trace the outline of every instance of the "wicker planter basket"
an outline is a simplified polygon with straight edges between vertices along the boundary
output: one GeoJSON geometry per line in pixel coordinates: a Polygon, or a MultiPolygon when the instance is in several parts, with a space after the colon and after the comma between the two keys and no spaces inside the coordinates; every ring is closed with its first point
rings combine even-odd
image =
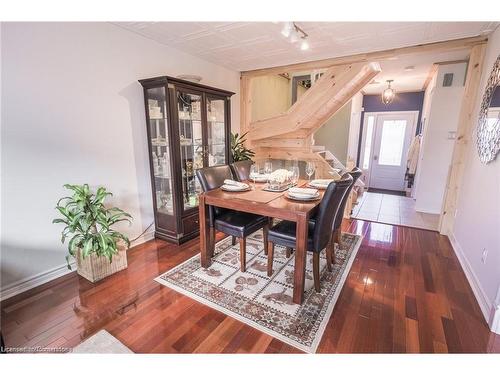
{"type": "Polygon", "coordinates": [[[77,267],[77,273],[81,276],[92,282],[96,282],[110,275],[127,268],[127,256],[125,247],[120,247],[118,253],[113,256],[111,264],[107,257],[99,257],[94,254],[89,255],[83,259],[79,250],[78,252],[76,261],[77,267]]]}

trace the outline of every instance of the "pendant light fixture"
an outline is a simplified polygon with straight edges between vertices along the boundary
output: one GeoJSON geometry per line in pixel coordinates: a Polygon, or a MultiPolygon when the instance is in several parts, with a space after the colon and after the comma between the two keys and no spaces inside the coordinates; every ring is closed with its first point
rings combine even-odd
{"type": "Polygon", "coordinates": [[[395,97],[395,93],[394,89],[391,88],[391,82],[393,82],[393,80],[387,80],[388,85],[387,89],[384,90],[382,94],[382,102],[386,105],[388,105],[392,103],[395,97]]]}

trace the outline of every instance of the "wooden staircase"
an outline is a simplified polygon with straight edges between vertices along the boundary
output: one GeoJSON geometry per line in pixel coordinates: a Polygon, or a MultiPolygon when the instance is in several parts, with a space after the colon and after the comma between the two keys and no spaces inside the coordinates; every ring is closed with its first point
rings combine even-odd
{"type": "Polygon", "coordinates": [[[273,159],[290,159],[294,158],[305,161],[312,161],[316,163],[316,177],[321,178],[329,177],[332,167],[346,169],[332,154],[323,147],[314,145],[314,133],[332,116],[381,71],[379,64],[374,62],[365,64],[361,63],[331,67],[285,113],[266,119],[250,123],[247,139],[248,145],[256,152],[254,160],[273,159]]]}

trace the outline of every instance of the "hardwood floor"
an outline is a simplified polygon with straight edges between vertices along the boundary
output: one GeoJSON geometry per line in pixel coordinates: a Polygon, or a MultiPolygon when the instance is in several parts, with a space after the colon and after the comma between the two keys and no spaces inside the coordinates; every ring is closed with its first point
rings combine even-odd
{"type": "MultiPolygon", "coordinates": [[[[297,353],[301,351],[155,282],[153,278],[199,252],[197,239],[180,246],[172,245],[160,240],[154,240],[131,249],[128,254],[129,268],[94,285],[74,273],[12,298],[1,303],[1,327],[7,346],[73,347],[102,328],[107,330],[136,353],[184,353],[188,352],[245,353],[297,353]]],[[[490,332],[448,240],[436,232],[354,220],[343,224],[343,230],[364,235],[364,239],[318,349],[319,353],[432,352],[500,352],[500,337],[490,332]]]]}

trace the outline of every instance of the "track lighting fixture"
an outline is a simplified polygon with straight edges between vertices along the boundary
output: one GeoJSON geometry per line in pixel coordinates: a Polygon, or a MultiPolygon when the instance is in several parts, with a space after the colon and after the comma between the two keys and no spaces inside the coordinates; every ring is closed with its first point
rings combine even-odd
{"type": "Polygon", "coordinates": [[[307,42],[308,34],[293,22],[285,22],[281,31],[281,33],[284,37],[289,38],[290,43],[295,43],[301,41],[300,45],[300,49],[304,51],[310,48],[308,41],[307,42]]]}

